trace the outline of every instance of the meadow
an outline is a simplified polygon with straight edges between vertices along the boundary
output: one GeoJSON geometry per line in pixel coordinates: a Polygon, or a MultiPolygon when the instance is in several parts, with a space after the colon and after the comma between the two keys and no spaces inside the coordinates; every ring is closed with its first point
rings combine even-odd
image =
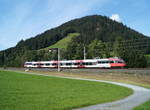
{"type": "Polygon", "coordinates": [[[25,74],[15,72],[5,71],[0,71],[0,109],[3,110],[69,110],[73,108],[78,108],[90,105],[102,103],[109,102],[120,99],[132,94],[133,92],[132,90],[127,88],[111,84],[97,82],[91,81],[76,80],[70,79],[61,78],[53,77],[41,76],[25,74]]]}
{"type": "Polygon", "coordinates": [[[57,48],[63,49],[61,48],[66,49],[68,45],[72,40],[74,38],[80,35],[79,33],[71,33],[67,35],[68,36],[64,38],[59,41],[53,45],[50,46],[44,49],[57,48]]]}

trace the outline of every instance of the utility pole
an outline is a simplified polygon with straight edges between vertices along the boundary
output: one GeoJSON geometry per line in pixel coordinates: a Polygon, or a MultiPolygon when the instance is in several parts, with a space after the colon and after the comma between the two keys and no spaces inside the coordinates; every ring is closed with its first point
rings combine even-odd
{"type": "Polygon", "coordinates": [[[58,69],[57,69],[59,73],[60,71],[60,49],[58,47],[58,69]]]}
{"type": "Polygon", "coordinates": [[[57,51],[57,71],[60,72],[60,49],[58,48],[51,48],[50,47],[49,52],[57,51]]]}
{"type": "Polygon", "coordinates": [[[4,50],[4,60],[3,58],[4,62],[3,60],[4,64],[3,67],[4,65],[4,69],[6,69],[6,63],[5,65],[6,61],[6,54],[4,50]]]}

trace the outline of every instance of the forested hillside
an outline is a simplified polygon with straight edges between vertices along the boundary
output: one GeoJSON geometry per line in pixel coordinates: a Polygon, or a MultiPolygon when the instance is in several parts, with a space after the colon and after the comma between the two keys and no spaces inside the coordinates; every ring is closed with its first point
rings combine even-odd
{"type": "Polygon", "coordinates": [[[126,40],[130,40],[134,42],[135,39],[147,38],[147,36],[145,36],[127,27],[121,23],[116,22],[111,20],[107,17],[98,15],[94,15],[92,16],[88,16],[78,19],[72,20],[68,22],[63,24],[60,26],[46,31],[32,38],[30,38],[26,40],[21,40],[16,46],[0,52],[0,66],[22,66],[25,61],[33,61],[50,60],[57,59],[56,52],[50,53],[46,50],[48,49],[42,49],[45,48],[52,46],[51,45],[55,46],[55,44],[66,37],[70,34],[78,33],[78,36],[74,37],[71,38],[70,42],[67,42],[67,47],[61,49],[61,59],[83,59],[83,50],[84,46],[86,48],[87,58],[91,58],[100,57],[100,58],[111,57],[117,56],[122,58],[128,63],[129,67],[145,67],[146,65],[146,61],[144,55],[144,54],[149,53],[150,53],[149,49],[145,49],[144,52],[138,52],[131,46],[135,44],[131,42],[130,44],[126,43],[120,43],[126,40]],[[126,48],[126,47],[130,45],[130,48],[126,48]],[[141,62],[139,63],[136,62],[141,62]]]}

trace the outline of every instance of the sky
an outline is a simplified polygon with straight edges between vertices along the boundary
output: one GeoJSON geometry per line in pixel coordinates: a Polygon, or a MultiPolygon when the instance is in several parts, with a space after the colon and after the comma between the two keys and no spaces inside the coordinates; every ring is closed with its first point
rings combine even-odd
{"type": "Polygon", "coordinates": [[[70,20],[83,17],[85,16],[94,15],[99,15],[108,16],[109,18],[118,22],[122,22],[125,25],[145,35],[150,36],[150,11],[149,13],[150,8],[149,3],[150,5],[150,0],[0,0],[0,50],[2,50],[15,46],[19,41],[23,39],[24,40],[42,33],[47,30],[58,26],[70,20]]]}

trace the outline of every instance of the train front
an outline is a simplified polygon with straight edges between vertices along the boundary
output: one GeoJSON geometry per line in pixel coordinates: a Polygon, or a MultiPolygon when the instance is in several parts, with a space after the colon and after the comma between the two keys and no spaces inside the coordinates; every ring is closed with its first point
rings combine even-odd
{"type": "Polygon", "coordinates": [[[112,68],[123,68],[127,66],[124,60],[119,58],[110,58],[109,60],[111,61],[110,66],[112,68]]]}

